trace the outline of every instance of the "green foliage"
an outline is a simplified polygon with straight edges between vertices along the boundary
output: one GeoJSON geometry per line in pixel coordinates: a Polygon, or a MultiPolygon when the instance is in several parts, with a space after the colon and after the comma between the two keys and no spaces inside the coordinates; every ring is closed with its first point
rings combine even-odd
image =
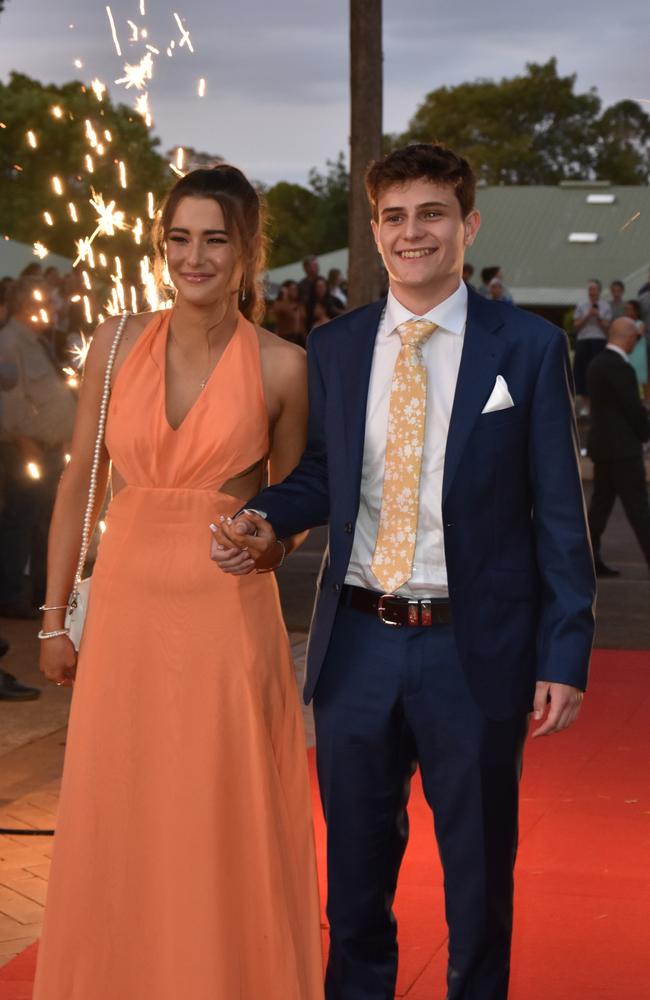
{"type": "Polygon", "coordinates": [[[281,181],[271,187],[266,193],[266,201],[268,214],[269,256],[269,267],[275,267],[292,262],[313,251],[306,247],[311,247],[312,241],[313,221],[319,209],[318,198],[313,192],[298,184],[281,181]]]}
{"type": "Polygon", "coordinates": [[[619,184],[645,183],[650,175],[650,117],[632,101],[624,101],[601,113],[601,102],[594,89],[580,95],[574,91],[576,76],[558,76],[556,58],[544,64],[527,64],[526,74],[498,81],[482,80],[436,89],[427,95],[410,122],[406,133],[388,138],[392,147],[414,141],[442,141],[469,159],[480,178],[490,184],[555,184],[564,179],[606,179],[619,184]]]}
{"type": "MultiPolygon", "coordinates": [[[[106,93],[101,103],[92,91],[79,82],[70,82],[62,86],[44,85],[22,74],[12,73],[8,84],[0,84],[0,120],[6,127],[0,131],[0,201],[2,205],[2,233],[29,245],[39,239],[50,250],[70,257],[75,255],[75,241],[92,233],[96,224],[96,214],[89,203],[93,189],[109,202],[115,198],[117,209],[123,210],[130,225],[139,217],[147,228],[147,192],[153,192],[156,201],[174,179],[166,162],[155,149],[159,141],[151,136],[141,116],[125,105],[114,106],[106,93]],[[105,151],[101,156],[88,144],[86,121],[91,124],[105,151]],[[126,165],[127,188],[120,187],[118,168],[120,160],[126,165]],[[64,194],[58,197],[51,186],[53,176],[60,178],[64,194]],[[68,211],[70,201],[75,205],[79,222],[73,222],[68,211]],[[37,147],[32,149],[27,139],[28,129],[35,134],[37,147]],[[86,155],[92,155],[94,173],[88,173],[85,162],[86,155]],[[47,210],[55,222],[51,227],[43,220],[47,210]],[[55,106],[62,110],[62,117],[56,118],[52,111],[55,106]],[[110,132],[110,141],[103,134],[110,132]]],[[[135,244],[132,233],[127,231],[111,239],[97,239],[96,250],[123,257],[127,265],[141,256],[144,250],[135,244]]]]}
{"type": "Polygon", "coordinates": [[[338,249],[347,245],[349,177],[342,152],[336,161],[327,161],[327,172],[322,174],[313,168],[309,175],[309,187],[283,181],[277,183],[268,189],[265,195],[269,217],[269,267],[275,267],[295,261],[309,254],[319,254],[338,249]]]}
{"type": "Polygon", "coordinates": [[[327,172],[323,175],[313,168],[309,175],[309,186],[319,199],[320,205],[314,237],[319,249],[311,252],[324,253],[347,246],[348,236],[348,204],[350,185],[350,180],[343,153],[340,153],[336,161],[327,160],[327,172]]]}
{"type": "Polygon", "coordinates": [[[605,110],[597,123],[597,140],[595,170],[598,178],[611,180],[615,183],[623,185],[645,184],[649,181],[650,165],[650,116],[633,100],[623,100],[605,110]]]}

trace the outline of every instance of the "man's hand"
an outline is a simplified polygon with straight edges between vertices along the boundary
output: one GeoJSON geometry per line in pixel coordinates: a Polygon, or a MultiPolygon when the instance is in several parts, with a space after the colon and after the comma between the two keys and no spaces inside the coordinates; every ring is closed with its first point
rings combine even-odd
{"type": "Polygon", "coordinates": [[[556,682],[538,681],[536,687],[533,716],[535,720],[542,720],[548,709],[546,718],[533,734],[533,738],[547,735],[561,731],[567,728],[575,721],[578,716],[583,698],[583,692],[575,687],[556,682]]]}
{"type": "Polygon", "coordinates": [[[281,561],[282,549],[273,529],[267,520],[252,512],[243,511],[235,520],[221,517],[219,523],[210,525],[213,537],[210,556],[224,572],[234,575],[245,575],[253,571],[272,568],[281,561]]]}

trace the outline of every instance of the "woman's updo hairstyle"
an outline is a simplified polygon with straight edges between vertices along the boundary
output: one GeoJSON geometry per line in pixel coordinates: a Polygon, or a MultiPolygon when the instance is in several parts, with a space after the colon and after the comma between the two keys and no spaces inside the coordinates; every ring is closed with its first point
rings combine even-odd
{"type": "Polygon", "coordinates": [[[243,314],[252,321],[259,321],[264,314],[265,304],[259,281],[266,266],[265,213],[259,194],[241,171],[232,165],[221,163],[210,168],[193,170],[180,179],[167,194],[154,226],[153,235],[156,277],[161,281],[166,255],[166,239],[179,203],[184,197],[210,198],[219,204],[223,212],[226,228],[233,238],[241,257],[244,274],[239,294],[239,306],[243,314]]]}

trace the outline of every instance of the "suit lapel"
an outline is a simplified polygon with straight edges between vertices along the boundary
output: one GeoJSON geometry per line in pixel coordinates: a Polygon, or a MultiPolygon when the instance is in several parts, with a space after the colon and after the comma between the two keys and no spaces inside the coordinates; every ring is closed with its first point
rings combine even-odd
{"type": "Polygon", "coordinates": [[[359,489],[361,477],[368,392],[375,343],[379,322],[387,300],[381,299],[353,315],[345,332],[345,343],[341,345],[338,356],[343,388],[343,436],[347,452],[348,466],[350,473],[350,482],[355,484],[355,492],[359,489]]]}
{"type": "Polygon", "coordinates": [[[464,342],[446,446],[442,501],[446,500],[464,448],[472,428],[487,401],[494,386],[506,341],[497,334],[503,323],[497,310],[470,289],[468,300],[468,314],[464,342]]]}

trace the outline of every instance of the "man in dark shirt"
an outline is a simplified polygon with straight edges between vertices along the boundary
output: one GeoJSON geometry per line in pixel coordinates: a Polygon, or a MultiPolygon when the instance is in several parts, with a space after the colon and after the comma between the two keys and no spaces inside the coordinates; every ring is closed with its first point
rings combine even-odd
{"type": "Polygon", "coordinates": [[[303,269],[305,273],[305,277],[298,283],[299,295],[300,300],[306,307],[311,297],[315,282],[319,275],[319,263],[316,256],[311,255],[303,258],[303,269]]]}
{"type": "MultiPolygon", "coordinates": [[[[34,700],[40,696],[40,690],[20,684],[12,674],[0,669],[0,700],[34,700]]],[[[1,405],[2,401],[2,392],[14,388],[18,380],[18,370],[15,364],[6,360],[0,355],[0,426],[2,421],[1,405]]],[[[4,480],[4,469],[0,458],[0,511],[1,513],[4,500],[3,484],[4,480]]],[[[0,659],[6,655],[10,648],[9,643],[5,638],[0,637],[0,659]]]]}
{"type": "Polygon", "coordinates": [[[650,512],[644,466],[642,444],[650,438],[650,419],[640,397],[636,374],[627,359],[637,342],[639,333],[634,322],[626,316],[613,321],[609,329],[607,347],[592,360],[587,372],[587,384],[591,405],[591,426],[588,439],[588,452],[594,463],[594,488],[589,510],[589,519],[597,575],[602,577],[617,576],[619,572],[609,568],[600,557],[600,542],[616,498],[618,495],[650,568],[650,512]]]}

